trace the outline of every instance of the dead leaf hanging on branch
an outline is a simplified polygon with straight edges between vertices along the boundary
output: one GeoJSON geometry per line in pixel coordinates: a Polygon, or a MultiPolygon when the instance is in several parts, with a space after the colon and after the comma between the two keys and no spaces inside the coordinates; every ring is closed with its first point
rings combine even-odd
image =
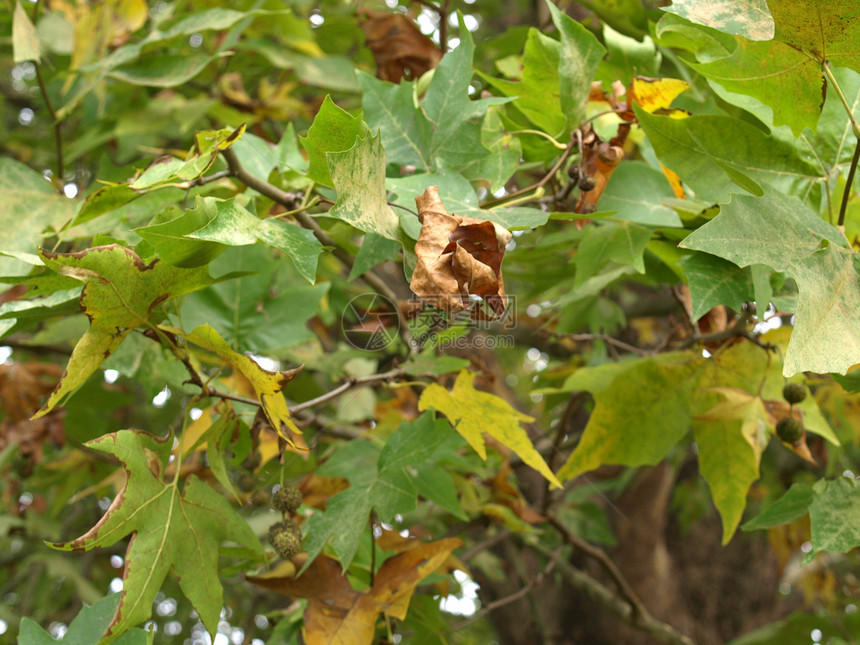
{"type": "Polygon", "coordinates": [[[473,313],[478,313],[471,296],[480,296],[496,315],[502,315],[507,304],[501,268],[506,246],[512,236],[510,231],[490,221],[448,214],[438,195],[438,186],[431,186],[415,199],[422,226],[415,248],[417,263],[410,284],[413,292],[438,309],[449,311],[473,309],[473,313]]]}
{"type": "Polygon", "coordinates": [[[621,162],[625,155],[623,147],[630,129],[630,125],[625,123],[618,126],[618,134],[608,142],[601,140],[590,124],[582,127],[581,173],[594,178],[594,187],[590,190],[581,190],[574,211],[578,213],[592,213],[597,211],[597,204],[613,172],[621,162]]]}
{"type": "Polygon", "coordinates": [[[377,75],[380,79],[397,83],[404,78],[416,79],[440,63],[442,56],[441,50],[404,14],[361,9],[358,13],[361,27],[364,32],[367,46],[371,50],[378,67],[377,75]]]}

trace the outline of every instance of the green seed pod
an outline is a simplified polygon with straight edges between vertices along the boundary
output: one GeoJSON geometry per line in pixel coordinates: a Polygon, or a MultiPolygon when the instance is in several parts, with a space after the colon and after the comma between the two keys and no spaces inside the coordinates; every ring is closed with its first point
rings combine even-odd
{"type": "Polygon", "coordinates": [[[787,383],[784,387],[782,391],[783,398],[790,404],[796,404],[802,402],[806,397],[807,393],[806,388],[803,384],[797,383],[787,383]]]}
{"type": "Polygon", "coordinates": [[[274,495],[272,501],[272,505],[274,509],[285,513],[293,513],[298,509],[302,502],[303,497],[301,491],[297,488],[293,486],[289,486],[280,489],[274,495]]]}
{"type": "Polygon", "coordinates": [[[786,443],[793,444],[803,437],[804,429],[802,423],[796,419],[791,417],[787,417],[779,420],[776,427],[777,436],[786,443]]]}
{"type": "Polygon", "coordinates": [[[292,557],[301,551],[302,535],[299,527],[293,520],[283,520],[275,523],[269,527],[268,534],[268,540],[278,555],[285,559],[292,557]]]}
{"type": "Polygon", "coordinates": [[[592,190],[596,187],[596,181],[593,176],[589,175],[581,175],[578,180],[578,186],[580,190],[584,192],[588,192],[592,190]]]}

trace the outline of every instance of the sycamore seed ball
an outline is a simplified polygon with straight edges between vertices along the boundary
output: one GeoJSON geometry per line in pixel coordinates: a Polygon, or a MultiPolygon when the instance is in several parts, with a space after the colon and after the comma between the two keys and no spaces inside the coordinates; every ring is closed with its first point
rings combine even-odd
{"type": "Polygon", "coordinates": [[[790,404],[794,404],[802,402],[806,397],[807,393],[806,388],[803,384],[797,383],[787,383],[784,387],[782,393],[784,400],[790,404]]]}
{"type": "Polygon", "coordinates": [[[301,531],[297,523],[291,520],[284,520],[271,525],[268,531],[268,540],[278,555],[285,559],[292,557],[301,551],[301,541],[302,543],[301,531]]]}
{"type": "Polygon", "coordinates": [[[296,511],[302,503],[303,497],[301,491],[297,488],[293,486],[289,486],[280,489],[273,497],[272,502],[273,509],[286,513],[291,513],[296,511]]]}
{"type": "Polygon", "coordinates": [[[793,444],[803,436],[804,430],[802,423],[796,419],[791,417],[787,417],[779,420],[776,427],[777,436],[786,443],[793,444]]]}

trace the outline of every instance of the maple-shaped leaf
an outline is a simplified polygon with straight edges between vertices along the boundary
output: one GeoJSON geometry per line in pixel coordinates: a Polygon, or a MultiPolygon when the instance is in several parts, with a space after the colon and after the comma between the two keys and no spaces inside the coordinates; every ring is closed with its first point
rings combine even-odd
{"type": "Polygon", "coordinates": [[[326,156],[333,184],[337,191],[338,198],[334,207],[330,210],[329,215],[336,217],[367,233],[373,233],[395,241],[400,239],[401,235],[398,216],[388,204],[385,182],[385,152],[379,135],[374,137],[369,135],[363,138],[357,138],[353,146],[346,150],[338,152],[328,152],[326,156]]]}
{"type": "Polygon", "coordinates": [[[213,282],[206,267],[184,269],[170,265],[157,259],[146,265],[135,252],[116,244],[86,249],[75,253],[60,253],[40,252],[41,258],[48,267],[56,272],[85,282],[80,299],[81,308],[90,320],[89,329],[75,346],[63,377],[43,407],[33,418],[43,416],[74,393],[116,349],[131,331],[140,325],[149,325],[150,315],[157,306],[168,300],[205,287],[213,282]]]}
{"type": "Polygon", "coordinates": [[[693,431],[699,450],[699,466],[701,474],[709,484],[715,505],[721,516],[723,527],[723,545],[730,540],[741,519],[750,485],[759,477],[759,466],[761,455],[768,442],[766,423],[767,414],[762,399],[739,388],[723,387],[710,389],[725,399],[694,418],[693,431]]]}
{"type": "Polygon", "coordinates": [[[533,422],[534,418],[521,413],[503,399],[492,394],[476,390],[473,386],[475,375],[463,369],[458,376],[453,387],[450,391],[435,383],[429,385],[422,394],[418,404],[419,410],[424,411],[432,408],[448,417],[456,429],[483,459],[487,457],[483,434],[485,432],[520,456],[526,464],[535,469],[549,481],[554,488],[562,486],[541,456],[534,447],[527,434],[520,424],[533,422]]]}
{"type": "Polygon", "coordinates": [[[229,345],[209,324],[197,327],[189,333],[173,327],[161,326],[162,330],[180,336],[192,344],[214,353],[226,361],[248,379],[262,405],[262,409],[272,426],[291,447],[303,452],[308,450],[301,431],[291,417],[282,390],[301,370],[301,366],[291,370],[272,372],[263,368],[249,357],[234,351],[229,345]]]}
{"type": "Polygon", "coordinates": [[[219,544],[225,540],[236,542],[264,557],[262,545],[248,525],[223,497],[197,477],[190,476],[180,491],[178,476],[166,484],[161,478],[172,444],[172,437],[161,439],[139,430],[122,430],[88,442],[87,448],[113,455],[119,460],[127,475],[126,483],[105,514],[94,527],[74,541],[52,545],[61,550],[88,551],[97,547],[107,547],[133,533],[126,553],[122,597],[102,642],[109,643],[133,626],[150,619],[154,600],[169,570],[173,570],[185,595],[192,603],[210,634],[216,632],[223,601],[223,593],[218,571],[219,544]]]}
{"type": "Polygon", "coordinates": [[[431,186],[415,199],[422,225],[419,239],[415,246],[417,265],[413,273],[410,286],[414,293],[438,308],[449,311],[463,310],[474,307],[470,295],[480,296],[497,316],[503,313],[507,302],[501,268],[506,246],[512,236],[510,232],[494,222],[449,214],[438,195],[438,186],[431,186]]]}
{"type": "Polygon", "coordinates": [[[303,635],[307,645],[371,645],[375,634],[377,619],[380,613],[401,620],[405,619],[415,587],[420,581],[438,569],[462,542],[455,538],[447,538],[434,542],[426,543],[387,560],[375,575],[372,587],[361,592],[355,591],[341,571],[341,564],[326,556],[318,557],[298,578],[276,571],[274,575],[268,574],[246,577],[250,582],[293,598],[307,598],[308,602],[303,621],[303,635]]]}
{"type": "MultiPolygon", "coordinates": [[[[21,645],[54,645],[58,642],[70,645],[80,645],[94,642],[94,638],[106,631],[111,622],[121,598],[121,593],[112,593],[91,605],[84,605],[77,615],[68,626],[68,629],[59,640],[54,638],[33,620],[26,617],[21,620],[18,638],[21,645]]],[[[152,632],[147,632],[140,628],[133,628],[123,634],[116,640],[115,645],[151,645],[152,632]]]]}
{"type": "Polygon", "coordinates": [[[466,518],[457,498],[457,493],[450,475],[438,463],[437,451],[452,435],[449,422],[426,413],[414,421],[403,421],[381,450],[374,443],[357,441],[345,445],[318,469],[317,475],[349,479],[350,487],[333,495],[327,502],[325,512],[315,513],[308,522],[305,548],[308,554],[307,567],[320,553],[329,542],[343,568],[348,568],[358,548],[360,539],[366,529],[372,509],[381,522],[393,522],[397,514],[405,515],[415,510],[418,494],[461,519],[466,518]]]}

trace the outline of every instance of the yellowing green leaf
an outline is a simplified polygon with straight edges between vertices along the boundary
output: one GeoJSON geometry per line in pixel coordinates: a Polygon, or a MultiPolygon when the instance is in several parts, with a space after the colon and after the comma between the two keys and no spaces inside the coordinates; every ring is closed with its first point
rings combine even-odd
{"type": "MultiPolygon", "coordinates": [[[[176,479],[165,484],[160,477],[171,448],[170,439],[159,439],[143,431],[123,430],[99,438],[86,444],[91,449],[113,455],[120,461],[127,474],[126,484],[100,521],[86,533],[72,542],[55,544],[57,548],[68,551],[110,546],[129,534],[134,534],[126,553],[122,597],[105,636],[105,643],[113,641],[129,628],[150,618],[154,600],[169,570],[173,569],[183,592],[191,601],[210,633],[216,632],[223,601],[223,593],[218,571],[219,543],[224,540],[234,541],[263,556],[262,546],[244,519],[237,514],[226,500],[198,478],[190,476],[180,492],[176,479]]],[[[91,634],[94,643],[100,634],[91,634]]]]}
{"type": "Polygon", "coordinates": [[[39,40],[37,32],[33,24],[20,1],[17,2],[13,16],[12,38],[13,50],[13,59],[16,64],[27,61],[39,61],[41,57],[39,40]]]}
{"type": "Polygon", "coordinates": [[[34,417],[43,416],[74,393],[136,327],[149,324],[150,315],[159,304],[211,284],[207,268],[183,269],[156,260],[146,265],[135,252],[114,244],[67,254],[42,252],[41,256],[46,265],[56,272],[85,282],[80,298],[81,308],[90,320],[90,327],[74,348],[63,377],[43,407],[34,417]]]}
{"type": "Polygon", "coordinates": [[[209,324],[196,327],[191,333],[186,333],[179,329],[170,327],[163,327],[164,330],[182,337],[192,344],[214,353],[226,361],[250,382],[261,403],[268,420],[289,445],[300,450],[307,450],[301,431],[291,417],[282,390],[300,371],[301,367],[289,371],[271,372],[264,369],[249,357],[234,351],[209,324]]]}
{"type": "Polygon", "coordinates": [[[699,469],[711,488],[713,499],[723,523],[723,545],[731,539],[741,519],[746,503],[747,493],[752,482],[758,479],[761,453],[769,442],[765,424],[766,414],[762,399],[741,389],[724,387],[712,389],[725,399],[706,412],[695,417],[693,429],[699,452],[699,469]]]}
{"type": "Polygon", "coordinates": [[[555,487],[561,487],[560,483],[531,443],[525,430],[520,426],[520,422],[531,423],[533,418],[518,411],[505,400],[497,396],[476,390],[473,385],[475,375],[464,370],[459,373],[451,392],[434,383],[426,387],[419,400],[419,410],[424,411],[432,408],[446,415],[458,431],[482,458],[486,460],[486,451],[483,435],[484,431],[515,452],[527,464],[539,472],[555,487]]]}

